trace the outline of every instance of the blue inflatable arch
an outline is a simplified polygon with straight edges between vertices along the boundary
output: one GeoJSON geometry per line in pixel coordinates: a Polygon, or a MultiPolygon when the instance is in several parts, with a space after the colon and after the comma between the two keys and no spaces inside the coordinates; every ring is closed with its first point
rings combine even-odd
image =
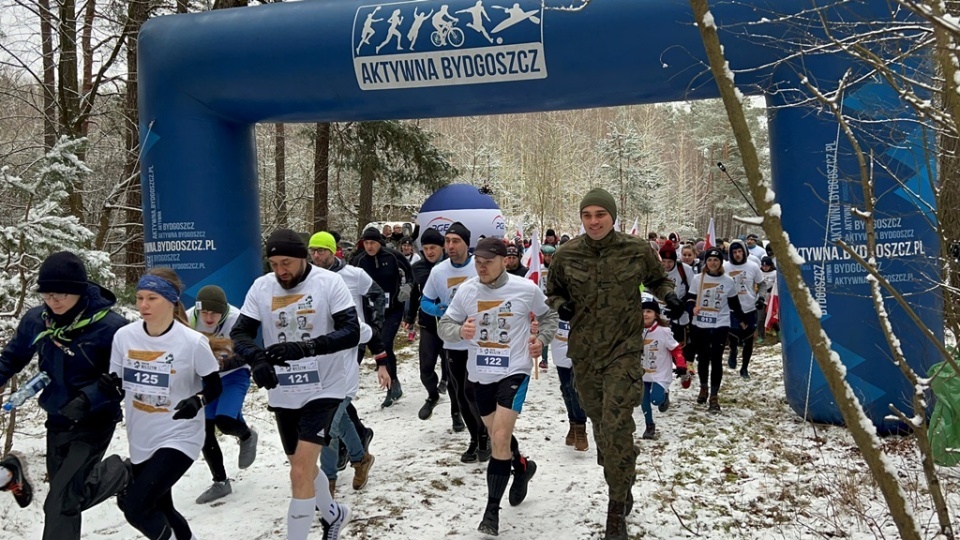
{"type": "MultiPolygon", "coordinates": [[[[675,101],[718,97],[687,1],[601,0],[577,10],[560,8],[571,0],[464,0],[367,3],[350,0],[290,3],[157,18],[144,24],[139,41],[140,121],[145,242],[148,266],[173,266],[188,284],[187,301],[206,283],[220,284],[236,304],[261,270],[258,195],[254,125],[259,122],[353,121],[512,113],[675,101]]],[[[770,139],[774,181],[786,228],[806,259],[805,275],[823,310],[825,326],[848,369],[848,377],[881,432],[896,427],[884,421],[890,402],[908,408],[911,390],[891,362],[869,300],[863,272],[832,249],[838,237],[863,244],[859,223],[849,217],[849,206],[858,204],[857,165],[832,119],[805,107],[787,107],[790,92],[768,93],[770,139]]],[[[906,108],[884,84],[866,81],[844,98],[848,112],[885,119],[900,114],[900,138],[889,140],[890,129],[872,150],[885,167],[876,167],[883,250],[882,271],[896,278],[930,327],[940,332],[942,315],[938,297],[925,278],[939,275],[934,261],[938,253],[932,212],[918,210],[917,196],[933,205],[931,185],[935,172],[923,129],[903,116],[906,108]],[[905,186],[892,181],[886,170],[907,181],[905,186]]],[[[783,36],[794,32],[779,22],[757,21],[761,0],[747,0],[714,8],[713,14],[720,28],[753,21],[751,26],[721,34],[727,57],[743,90],[798,87],[799,72],[821,82],[838,80],[844,70],[865,71],[839,52],[785,60],[790,51],[749,36],[783,36]]],[[[783,298],[784,364],[788,400],[797,412],[813,420],[837,423],[842,420],[811,354],[789,298],[783,298]]],[[[921,371],[938,357],[902,313],[891,306],[894,324],[910,362],[921,371]]],[[[891,15],[884,0],[856,4],[859,13],[824,13],[827,18],[850,20],[887,20],[891,15]]],[[[814,6],[810,1],[780,0],[762,6],[770,12],[795,13],[814,6]]]]}

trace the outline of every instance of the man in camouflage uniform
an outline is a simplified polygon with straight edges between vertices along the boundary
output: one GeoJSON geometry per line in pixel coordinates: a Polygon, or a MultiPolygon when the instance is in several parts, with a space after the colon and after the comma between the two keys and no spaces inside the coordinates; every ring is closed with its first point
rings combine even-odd
{"type": "Polygon", "coordinates": [[[641,403],[643,392],[641,359],[644,345],[640,285],[665,302],[672,315],[682,311],[683,305],[674,292],[674,283],[667,276],[646,239],[613,230],[617,210],[614,198],[603,189],[595,188],[586,194],[580,205],[580,216],[586,233],[571,240],[558,250],[551,265],[547,283],[548,304],[559,312],[561,319],[570,321],[569,356],[572,360],[577,390],[583,407],[591,421],[598,452],[598,462],[603,468],[609,491],[609,502],[605,538],[610,540],[627,539],[625,518],[634,504],[631,489],[635,480],[637,451],[634,445],[633,411],[641,403]]]}

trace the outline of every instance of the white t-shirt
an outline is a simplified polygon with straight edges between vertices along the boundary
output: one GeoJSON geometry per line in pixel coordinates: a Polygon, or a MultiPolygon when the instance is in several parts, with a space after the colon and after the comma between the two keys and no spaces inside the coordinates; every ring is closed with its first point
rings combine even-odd
{"type": "Polygon", "coordinates": [[[175,406],[182,400],[198,394],[202,389],[202,377],[219,371],[219,365],[213,354],[206,336],[179,323],[174,323],[170,330],[161,336],[151,337],[144,331],[144,322],[136,322],[119,329],[113,338],[110,371],[117,374],[123,382],[127,432],[131,461],[136,464],[146,461],[160,448],[175,448],[194,460],[199,457],[205,436],[204,415],[202,411],[193,419],[173,420],[175,406]]]}
{"type": "Polygon", "coordinates": [[[476,318],[477,336],[469,342],[467,369],[468,379],[473,382],[483,384],[493,383],[515,374],[529,374],[532,369],[532,361],[529,353],[530,323],[530,312],[542,317],[549,310],[544,293],[531,280],[508,274],[508,282],[497,289],[481,284],[478,278],[473,278],[462,284],[446,313],[453,320],[461,323],[470,317],[476,318]]]}
{"type": "Polygon", "coordinates": [[[569,321],[560,320],[558,324],[558,330],[554,339],[550,344],[550,349],[551,357],[556,366],[566,368],[573,368],[572,361],[567,355],[569,345],[568,344],[570,329],[570,325],[569,321]]]}
{"type": "Polygon", "coordinates": [[[406,257],[411,266],[422,259],[421,258],[417,253],[412,253],[409,257],[406,257]]]}
{"type": "Polygon", "coordinates": [[[772,270],[767,272],[762,272],[763,277],[764,289],[762,296],[765,300],[769,298],[771,292],[777,279],[777,270],[772,270]]]}
{"type": "MultiPolygon", "coordinates": [[[[240,316],[240,309],[234,306],[228,304],[228,312],[222,323],[215,326],[208,326],[204,323],[202,318],[197,313],[195,319],[196,308],[192,307],[186,311],[187,320],[190,322],[193,329],[205,334],[223,338],[230,338],[230,332],[240,316]]],[[[249,370],[249,366],[244,365],[238,368],[220,373],[221,377],[242,369],[249,370]]]]}
{"type": "Polygon", "coordinates": [[[651,327],[644,329],[644,346],[642,364],[644,370],[643,381],[660,384],[667,391],[673,379],[673,359],[671,352],[680,344],[674,339],[671,328],[654,323],[651,327]]]}
{"type": "MultiPolygon", "coordinates": [[[[690,285],[694,280],[696,275],[690,266],[678,260],[671,271],[667,273],[667,277],[671,279],[675,284],[675,292],[678,298],[683,299],[687,293],[690,285]],[[684,283],[679,270],[681,265],[685,273],[686,285],[684,283]]],[[[690,321],[690,316],[685,310],[683,314],[677,322],[682,325],[687,325],[690,321]]]]}
{"type": "Polygon", "coordinates": [[[733,264],[729,261],[724,261],[724,267],[725,273],[733,279],[736,285],[740,300],[742,311],[745,313],[750,313],[756,310],[757,291],[756,285],[763,283],[763,274],[758,264],[749,259],[745,263],[738,265],[733,264]]]}
{"type": "MultiPolygon", "coordinates": [[[[702,328],[718,328],[730,326],[730,311],[728,299],[735,296],[737,292],[735,283],[726,273],[720,276],[713,276],[706,272],[706,268],[702,271],[703,277],[703,293],[700,297],[700,314],[693,317],[693,325],[702,328]]],[[[696,297],[699,292],[701,281],[700,277],[690,282],[690,294],[696,297]]]]}
{"type": "MultiPolygon", "coordinates": [[[[468,280],[477,276],[475,265],[471,255],[463,267],[454,267],[450,259],[445,259],[430,270],[429,276],[423,290],[422,296],[431,299],[439,298],[441,303],[451,305],[460,287],[468,280]]],[[[468,341],[463,340],[455,343],[444,342],[443,347],[449,350],[457,350],[461,351],[468,350],[470,346],[468,341]]]]}
{"type": "MultiPolygon", "coordinates": [[[[336,273],[313,266],[304,280],[292,289],[284,289],[278,282],[273,272],[256,279],[247,294],[240,313],[261,322],[265,347],[287,340],[303,341],[334,332],[333,314],[355,307],[348,288],[343,279],[336,273]]],[[[342,350],[332,354],[320,355],[289,362],[289,367],[276,367],[279,386],[268,391],[268,404],[273,407],[299,409],[309,402],[321,398],[345,398],[347,387],[342,350]]],[[[350,346],[349,353],[355,354],[356,349],[350,346]]]]}
{"type": "Polygon", "coordinates": [[[763,257],[767,255],[766,249],[758,244],[749,249],[748,247],[749,254],[758,258],[758,264],[760,259],[761,261],[763,257]]]}
{"type": "Polygon", "coordinates": [[[361,322],[365,322],[365,317],[363,309],[363,296],[369,292],[374,282],[372,278],[361,268],[349,265],[345,265],[337,273],[344,281],[348,288],[357,310],[358,317],[361,322]]]}

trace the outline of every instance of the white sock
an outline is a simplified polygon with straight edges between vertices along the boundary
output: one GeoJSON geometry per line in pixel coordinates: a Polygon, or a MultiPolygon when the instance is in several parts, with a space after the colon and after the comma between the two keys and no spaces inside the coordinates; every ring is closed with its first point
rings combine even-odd
{"type": "Polygon", "coordinates": [[[4,487],[11,481],[13,477],[13,473],[8,469],[6,467],[0,466],[0,488],[4,487]]]}
{"type": "Polygon", "coordinates": [[[315,488],[315,502],[316,506],[321,512],[324,519],[329,523],[337,516],[336,507],[333,499],[329,491],[329,483],[327,477],[321,470],[316,477],[314,482],[315,488]]]}
{"type": "Polygon", "coordinates": [[[313,520],[315,512],[315,503],[314,499],[292,499],[289,506],[287,520],[287,527],[288,531],[287,536],[287,540],[307,540],[313,520]]]}

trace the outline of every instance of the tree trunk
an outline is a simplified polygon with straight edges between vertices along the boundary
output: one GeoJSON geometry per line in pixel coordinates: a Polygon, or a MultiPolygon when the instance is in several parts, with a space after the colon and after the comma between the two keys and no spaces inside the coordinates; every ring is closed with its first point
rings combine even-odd
{"type": "MultiPolygon", "coordinates": [[[[60,132],[71,138],[76,138],[82,136],[79,124],[79,101],[77,44],[76,27],[76,7],[75,0],[60,0],[58,35],[60,53],[59,62],[58,94],[60,105],[60,132]]],[[[75,185],[67,186],[68,194],[68,208],[69,214],[84,222],[83,200],[82,195],[83,185],[78,181],[75,185]]],[[[77,156],[82,160],[84,156],[77,156]]]]}
{"type": "MultiPolygon", "coordinates": [[[[82,90],[82,94],[87,99],[92,101],[93,81],[93,62],[92,31],[96,10],[96,0],[86,0],[81,38],[81,48],[83,59],[82,90]]],[[[90,115],[84,115],[80,129],[83,136],[88,136],[90,125],[90,115]]]]}
{"type": "Polygon", "coordinates": [[[53,50],[53,40],[52,15],[49,0],[38,0],[38,4],[40,19],[40,27],[42,62],[42,99],[44,115],[43,120],[44,148],[48,151],[56,144],[57,136],[57,118],[55,68],[53,50]]]}
{"type": "Polygon", "coordinates": [[[274,203],[276,214],[276,222],[278,228],[288,228],[288,211],[286,197],[285,166],[285,131],[283,123],[275,123],[275,190],[274,203]]]}
{"type": "Polygon", "coordinates": [[[188,0],[176,0],[176,14],[185,14],[189,12],[189,4],[188,0]]]}
{"type": "Polygon", "coordinates": [[[316,127],[314,161],[313,213],[312,217],[313,231],[329,231],[329,158],[331,127],[330,123],[318,123],[316,127]]]}
{"type": "MultiPolygon", "coordinates": [[[[126,25],[124,30],[127,41],[127,65],[128,69],[124,113],[126,123],[125,136],[126,155],[123,173],[123,179],[139,173],[139,167],[138,90],[138,72],[137,55],[138,45],[137,34],[149,16],[149,0],[130,0],[126,25]]],[[[125,265],[125,279],[128,284],[136,282],[144,271],[143,220],[142,212],[135,210],[141,208],[142,183],[134,181],[130,183],[126,193],[125,204],[129,209],[125,211],[125,237],[126,245],[124,261],[125,265]]]]}
{"type": "Polygon", "coordinates": [[[369,159],[364,159],[360,168],[360,186],[357,231],[358,238],[362,234],[364,226],[373,220],[373,211],[372,206],[373,190],[376,173],[375,169],[372,163],[369,159]]]}

